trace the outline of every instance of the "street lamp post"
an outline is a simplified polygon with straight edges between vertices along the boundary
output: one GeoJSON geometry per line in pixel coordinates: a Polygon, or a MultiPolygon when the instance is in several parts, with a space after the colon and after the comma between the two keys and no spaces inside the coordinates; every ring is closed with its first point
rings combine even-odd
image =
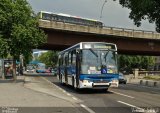
{"type": "Polygon", "coordinates": [[[102,14],[104,6],[107,1],[108,0],[105,0],[101,8],[100,21],[102,18],[102,14]]]}

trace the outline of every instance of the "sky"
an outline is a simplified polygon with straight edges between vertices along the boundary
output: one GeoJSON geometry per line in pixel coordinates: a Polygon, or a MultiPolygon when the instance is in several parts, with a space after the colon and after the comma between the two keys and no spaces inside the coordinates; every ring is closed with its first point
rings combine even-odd
{"type": "MultiPolygon", "coordinates": [[[[27,0],[30,4],[32,7],[32,8],[36,13],[40,11],[46,11],[56,13],[63,13],[72,15],[77,16],[94,19],[99,20],[100,20],[100,18],[102,6],[105,0],[27,0]]],[[[129,16],[130,10],[126,8],[122,8],[122,7],[123,6],[119,5],[118,0],[115,2],[112,0],[107,0],[106,4],[105,4],[102,12],[102,16],[101,21],[106,25],[104,26],[116,27],[132,29],[146,30],[149,31],[155,31],[155,25],[153,24],[148,23],[148,21],[142,21],[142,23],[141,27],[137,27],[133,24],[133,20],[129,19],[129,16]]]]}

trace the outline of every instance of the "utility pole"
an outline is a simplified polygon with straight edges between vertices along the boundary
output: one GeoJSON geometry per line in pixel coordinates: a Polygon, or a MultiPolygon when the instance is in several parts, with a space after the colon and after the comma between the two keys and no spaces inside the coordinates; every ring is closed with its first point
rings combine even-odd
{"type": "Polygon", "coordinates": [[[23,75],[23,70],[24,64],[23,59],[23,55],[20,55],[20,75],[23,75]]]}
{"type": "Polygon", "coordinates": [[[100,21],[102,18],[102,14],[104,6],[107,1],[108,0],[105,0],[101,8],[100,21]]]}

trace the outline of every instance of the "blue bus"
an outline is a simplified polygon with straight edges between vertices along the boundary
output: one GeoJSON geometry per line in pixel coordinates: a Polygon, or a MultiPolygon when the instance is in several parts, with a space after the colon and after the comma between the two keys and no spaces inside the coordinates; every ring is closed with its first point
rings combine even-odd
{"type": "Polygon", "coordinates": [[[36,72],[39,73],[45,73],[46,71],[46,65],[43,63],[37,63],[36,66],[36,72]]]}
{"type": "Polygon", "coordinates": [[[60,52],[58,58],[58,72],[57,77],[62,84],[65,84],[70,85],[77,89],[88,88],[95,88],[108,90],[109,87],[118,87],[119,83],[118,82],[118,76],[119,76],[117,60],[117,48],[115,44],[102,42],[82,42],[60,52]]]}

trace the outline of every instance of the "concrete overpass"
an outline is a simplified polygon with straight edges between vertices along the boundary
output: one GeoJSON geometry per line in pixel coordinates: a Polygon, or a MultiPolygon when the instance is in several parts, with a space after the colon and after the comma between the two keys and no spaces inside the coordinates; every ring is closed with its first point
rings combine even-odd
{"type": "Polygon", "coordinates": [[[118,50],[119,53],[124,54],[132,54],[151,55],[160,55],[160,34],[155,32],[129,29],[118,28],[108,27],[104,27],[102,28],[85,26],[72,24],[61,22],[51,21],[47,21],[39,20],[39,27],[43,29],[48,36],[47,41],[47,43],[42,47],[40,48],[44,49],[61,50],[62,50],[77,43],[82,42],[87,42],[85,41],[92,42],[108,42],[117,44],[118,50]]]}

